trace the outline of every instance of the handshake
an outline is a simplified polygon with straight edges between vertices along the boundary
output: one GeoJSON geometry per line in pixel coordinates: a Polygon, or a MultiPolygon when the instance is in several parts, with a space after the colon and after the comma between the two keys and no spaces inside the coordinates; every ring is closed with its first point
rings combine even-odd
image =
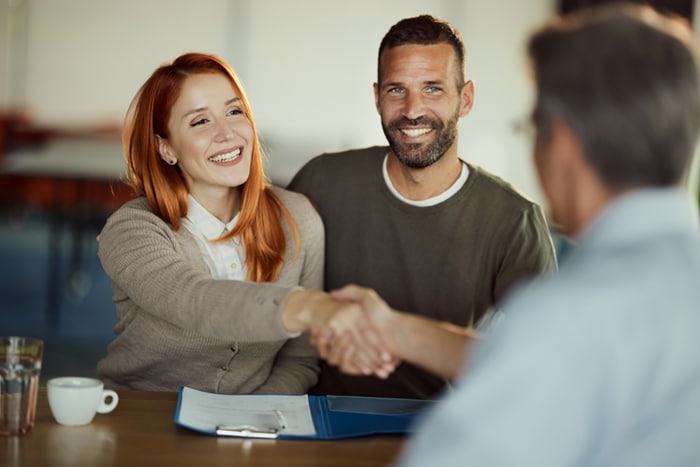
{"type": "Polygon", "coordinates": [[[282,318],[284,326],[291,332],[310,330],[311,343],[316,346],[321,357],[347,374],[373,376],[386,379],[402,360],[409,362],[448,380],[456,379],[465,364],[472,346],[480,337],[477,331],[413,314],[401,312],[393,309],[373,290],[354,285],[349,285],[329,293],[307,290],[298,291],[291,294],[283,311],[282,318]]]}
{"type": "Polygon", "coordinates": [[[330,364],[338,366],[344,373],[356,375],[374,375],[384,380],[393,372],[399,361],[397,340],[392,331],[396,332],[400,329],[394,321],[399,319],[399,313],[393,310],[373,290],[350,285],[329,294],[332,299],[337,301],[338,308],[331,314],[321,313],[320,323],[311,325],[311,343],[316,346],[321,357],[330,364]]]}

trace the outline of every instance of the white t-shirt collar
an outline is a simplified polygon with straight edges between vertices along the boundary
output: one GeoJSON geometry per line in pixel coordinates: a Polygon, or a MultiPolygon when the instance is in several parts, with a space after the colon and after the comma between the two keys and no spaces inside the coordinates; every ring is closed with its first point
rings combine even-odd
{"type": "Polygon", "coordinates": [[[462,161],[462,167],[460,176],[449,188],[442,193],[433,197],[423,200],[410,200],[401,195],[395,188],[392,183],[388,174],[387,166],[388,154],[387,154],[384,159],[382,167],[383,177],[387,187],[394,196],[403,202],[407,204],[419,207],[424,207],[436,205],[450,198],[462,188],[468,179],[469,173],[469,169],[466,163],[462,161]]]}

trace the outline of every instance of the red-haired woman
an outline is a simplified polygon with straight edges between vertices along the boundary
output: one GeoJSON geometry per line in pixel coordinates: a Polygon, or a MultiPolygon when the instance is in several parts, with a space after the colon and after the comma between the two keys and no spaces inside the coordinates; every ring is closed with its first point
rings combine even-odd
{"type": "Polygon", "coordinates": [[[302,331],[325,321],[341,305],[322,292],[324,234],[321,219],[304,196],[269,185],[264,174],[261,150],[249,104],[237,76],[225,62],[212,55],[189,53],[155,70],[136,95],[127,115],[123,140],[127,161],[129,181],[139,196],[122,206],[110,217],[100,235],[98,255],[112,283],[116,313],[115,338],[108,348],[108,355],[98,363],[98,372],[108,388],[175,391],[182,385],[223,393],[304,393],[316,382],[318,370],[317,354],[302,331]]]}

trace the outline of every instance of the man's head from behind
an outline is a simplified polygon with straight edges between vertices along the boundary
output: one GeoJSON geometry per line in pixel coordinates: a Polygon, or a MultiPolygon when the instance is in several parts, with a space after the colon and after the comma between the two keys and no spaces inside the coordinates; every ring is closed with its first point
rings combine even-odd
{"type": "Polygon", "coordinates": [[[650,8],[618,5],[580,12],[552,23],[531,38],[528,47],[537,86],[537,99],[532,118],[538,130],[538,141],[546,141],[555,121],[563,122],[580,143],[586,161],[606,188],[613,193],[641,187],[676,185],[683,181],[696,145],[700,128],[700,87],[698,64],[691,30],[683,19],[663,17],[650,8]]]}

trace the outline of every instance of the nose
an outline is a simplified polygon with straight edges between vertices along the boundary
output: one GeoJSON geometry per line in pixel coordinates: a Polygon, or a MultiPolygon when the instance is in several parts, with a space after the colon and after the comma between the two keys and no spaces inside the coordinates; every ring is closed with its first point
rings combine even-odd
{"type": "Polygon", "coordinates": [[[423,100],[423,96],[419,93],[408,93],[405,98],[404,103],[403,112],[403,116],[411,120],[419,118],[425,114],[425,105],[423,100]]]}
{"type": "Polygon", "coordinates": [[[215,121],[215,137],[216,141],[226,141],[233,138],[234,132],[230,124],[224,119],[220,118],[215,121]]]}

